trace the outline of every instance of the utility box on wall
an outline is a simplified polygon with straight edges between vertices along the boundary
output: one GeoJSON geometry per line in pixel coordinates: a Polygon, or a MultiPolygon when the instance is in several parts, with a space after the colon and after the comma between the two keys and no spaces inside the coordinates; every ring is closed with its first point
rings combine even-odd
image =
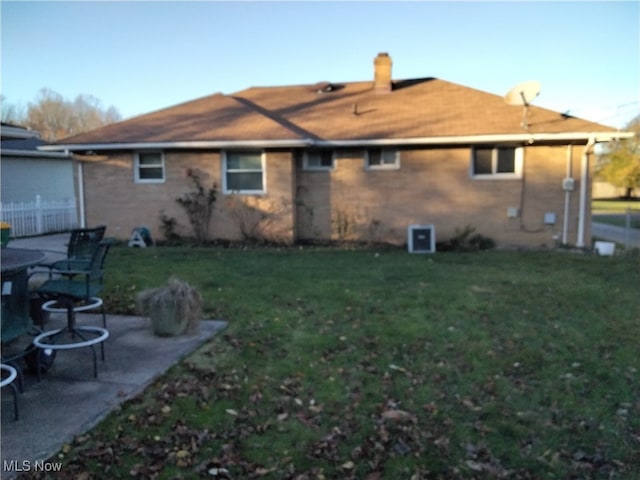
{"type": "Polygon", "coordinates": [[[409,253],[434,253],[436,248],[435,245],[435,228],[433,224],[419,225],[414,224],[408,226],[408,249],[409,253]]]}

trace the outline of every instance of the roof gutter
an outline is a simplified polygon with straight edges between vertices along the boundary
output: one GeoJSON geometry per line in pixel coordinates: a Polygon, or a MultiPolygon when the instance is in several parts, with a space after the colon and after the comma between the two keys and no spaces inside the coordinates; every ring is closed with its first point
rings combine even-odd
{"type": "Polygon", "coordinates": [[[71,157],[66,149],[56,149],[56,151],[41,151],[39,146],[37,150],[8,149],[2,149],[1,153],[3,157],[28,157],[39,158],[64,159],[70,159],[71,157]]]}
{"type": "Polygon", "coordinates": [[[576,132],[574,133],[565,133],[551,134],[547,133],[533,134],[528,133],[522,134],[471,135],[463,136],[421,137],[416,138],[394,139],[371,139],[314,141],[313,146],[332,146],[339,147],[416,145],[456,145],[504,143],[526,143],[571,141],[585,142],[594,137],[596,142],[605,142],[620,138],[631,138],[635,135],[631,132],[606,132],[590,133],[576,132]]]}
{"type": "Polygon", "coordinates": [[[75,151],[86,151],[142,150],[191,149],[213,149],[236,148],[282,148],[303,147],[311,145],[311,140],[268,140],[264,141],[256,140],[250,140],[248,141],[182,141],[160,142],[135,142],[105,143],[69,144],[60,144],[40,146],[38,150],[49,151],[58,151],[62,150],[75,151]]]}
{"type": "Polygon", "coordinates": [[[364,147],[410,145],[457,145],[503,143],[523,143],[572,141],[587,142],[592,138],[597,142],[604,142],[619,138],[631,138],[634,134],[630,132],[599,132],[595,133],[573,132],[553,134],[548,133],[456,136],[379,139],[324,140],[311,138],[303,139],[277,140],[223,141],[186,141],[152,142],[91,143],[81,144],[61,144],[41,146],[38,150],[47,151],[58,151],[62,150],[77,151],[137,150],[152,149],[162,150],[169,149],[222,149],[245,148],[284,148],[307,147],[364,147]]]}
{"type": "Polygon", "coordinates": [[[39,132],[26,128],[18,126],[6,124],[0,125],[0,130],[2,137],[5,137],[17,139],[22,139],[39,138],[39,132]]]}

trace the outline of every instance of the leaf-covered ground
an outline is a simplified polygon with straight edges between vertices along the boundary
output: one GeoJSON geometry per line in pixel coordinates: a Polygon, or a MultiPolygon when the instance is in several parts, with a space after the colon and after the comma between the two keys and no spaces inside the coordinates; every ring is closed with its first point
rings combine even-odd
{"type": "Polygon", "coordinates": [[[162,284],[172,274],[200,288],[209,317],[229,320],[230,327],[93,430],[77,438],[54,457],[64,462],[63,472],[54,478],[368,479],[447,479],[640,478],[640,358],[640,278],[638,256],[599,257],[565,252],[497,252],[416,256],[397,250],[259,249],[255,250],[159,248],[142,251],[116,248],[109,261],[107,302],[110,311],[129,312],[137,291],[162,284]]]}

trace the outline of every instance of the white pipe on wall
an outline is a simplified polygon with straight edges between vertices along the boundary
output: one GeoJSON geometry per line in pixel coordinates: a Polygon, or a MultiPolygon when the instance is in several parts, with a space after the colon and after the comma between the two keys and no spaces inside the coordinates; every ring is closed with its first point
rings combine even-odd
{"type": "MultiPolygon", "coordinates": [[[[564,206],[563,223],[562,238],[561,242],[564,246],[568,244],[568,232],[569,226],[570,204],[571,192],[569,189],[565,189],[565,199],[564,206]]],[[[567,146],[567,159],[566,178],[570,178],[572,175],[572,159],[573,149],[571,144],[567,146]]]]}
{"type": "Polygon", "coordinates": [[[80,228],[86,228],[85,215],[84,192],[83,167],[82,161],[78,161],[78,170],[77,168],[78,176],[78,200],[80,220],[80,228]]]}
{"type": "Polygon", "coordinates": [[[576,245],[579,249],[584,247],[586,215],[588,192],[587,192],[589,176],[589,159],[590,151],[595,143],[595,139],[592,135],[589,139],[582,154],[581,165],[580,193],[579,200],[579,212],[578,233],[576,245]]]}

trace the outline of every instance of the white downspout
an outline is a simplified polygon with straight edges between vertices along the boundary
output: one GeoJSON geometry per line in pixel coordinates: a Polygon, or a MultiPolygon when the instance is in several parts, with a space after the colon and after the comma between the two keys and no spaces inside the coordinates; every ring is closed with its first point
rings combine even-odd
{"type": "MultiPolygon", "coordinates": [[[[570,217],[570,206],[571,190],[567,188],[565,190],[564,212],[563,219],[563,227],[561,241],[561,245],[567,245],[568,241],[569,215],[570,217]]],[[[567,147],[567,158],[566,177],[567,179],[572,177],[572,157],[573,149],[571,143],[567,147]]]]}
{"type": "Polygon", "coordinates": [[[77,171],[78,177],[78,200],[80,220],[80,228],[86,228],[85,213],[84,185],[83,172],[83,162],[78,160],[78,167],[77,171]]]}
{"type": "Polygon", "coordinates": [[[585,228],[588,193],[587,189],[589,177],[589,155],[591,149],[595,143],[595,137],[590,137],[586,145],[582,155],[581,164],[580,194],[579,201],[579,212],[578,233],[576,247],[580,248],[584,247],[585,228]]]}

